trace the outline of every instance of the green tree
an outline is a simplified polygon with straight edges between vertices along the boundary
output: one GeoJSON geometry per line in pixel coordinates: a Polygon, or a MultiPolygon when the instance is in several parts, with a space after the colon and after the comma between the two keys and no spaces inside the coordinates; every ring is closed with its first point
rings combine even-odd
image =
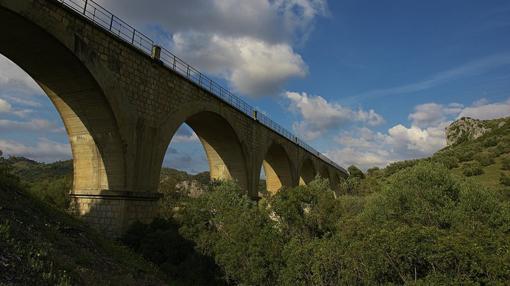
{"type": "Polygon", "coordinates": [[[353,165],[352,165],[348,167],[348,171],[350,175],[350,177],[354,177],[358,178],[363,179],[365,178],[365,174],[357,167],[353,165]]]}
{"type": "Polygon", "coordinates": [[[185,238],[193,240],[198,248],[203,254],[212,256],[224,272],[227,280],[235,284],[254,285],[274,285],[278,277],[278,273],[282,263],[281,254],[283,242],[276,222],[270,219],[270,215],[245,196],[240,188],[231,182],[223,182],[214,186],[211,191],[198,198],[190,199],[183,212],[180,231],[185,238]]]}

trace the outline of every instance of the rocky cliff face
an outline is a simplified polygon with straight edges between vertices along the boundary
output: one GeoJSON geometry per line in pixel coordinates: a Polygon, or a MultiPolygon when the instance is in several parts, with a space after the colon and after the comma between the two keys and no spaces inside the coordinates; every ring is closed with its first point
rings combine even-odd
{"type": "Polygon", "coordinates": [[[487,132],[491,130],[491,129],[485,126],[484,121],[467,117],[462,117],[451,124],[447,127],[445,131],[446,132],[447,144],[448,146],[460,143],[465,141],[472,140],[478,138],[487,132]]]}

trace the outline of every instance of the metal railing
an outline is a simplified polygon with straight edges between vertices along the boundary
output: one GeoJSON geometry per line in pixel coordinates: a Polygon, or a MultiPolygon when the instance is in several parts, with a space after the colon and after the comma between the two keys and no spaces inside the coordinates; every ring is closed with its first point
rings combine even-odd
{"type": "Polygon", "coordinates": [[[227,103],[233,107],[277,133],[305,149],[309,152],[336,168],[341,170],[345,170],[334,162],[319,152],[274,121],[265,115],[256,111],[252,106],[188,64],[163,47],[155,45],[154,41],[125,22],[92,0],[55,0],[69,8],[112,34],[122,40],[130,44],[147,55],[152,56],[153,50],[156,46],[160,49],[159,60],[168,68],[178,73],[227,103]]]}

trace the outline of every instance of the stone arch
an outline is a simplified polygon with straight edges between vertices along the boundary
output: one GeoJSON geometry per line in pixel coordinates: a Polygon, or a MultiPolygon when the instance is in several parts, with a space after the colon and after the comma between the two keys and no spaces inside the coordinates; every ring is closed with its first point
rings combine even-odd
{"type": "MultiPolygon", "coordinates": [[[[171,140],[171,138],[181,124],[185,123],[196,133],[204,149],[208,161],[210,174],[211,179],[226,180],[233,180],[237,182],[241,188],[247,189],[248,183],[248,173],[246,165],[246,161],[242,146],[237,133],[227,119],[220,114],[211,110],[203,110],[194,112],[186,108],[182,108],[188,111],[186,116],[181,115],[180,125],[172,127],[171,136],[165,140],[166,144],[165,151],[171,140]]],[[[164,156],[164,154],[161,159],[161,165],[164,156]]]]}
{"type": "Polygon", "coordinates": [[[309,183],[315,178],[316,174],[316,170],[312,160],[309,158],[307,158],[303,160],[300,170],[299,181],[299,185],[306,185],[309,183]]]}
{"type": "Polygon", "coordinates": [[[273,142],[267,150],[262,163],[266,177],[266,189],[270,194],[274,194],[279,191],[282,187],[286,186],[288,187],[293,185],[293,181],[291,163],[290,159],[287,153],[284,148],[280,144],[273,142]]]}
{"type": "Polygon", "coordinates": [[[104,190],[125,190],[126,185],[125,166],[122,140],[118,130],[117,122],[110,105],[101,88],[85,65],[78,59],[74,53],[52,36],[36,25],[16,13],[0,8],[0,16],[2,23],[0,30],[3,39],[0,43],[0,53],[16,64],[35,80],[54,104],[62,119],[68,135],[72,151],[74,168],[73,193],[97,194],[104,190]]]}

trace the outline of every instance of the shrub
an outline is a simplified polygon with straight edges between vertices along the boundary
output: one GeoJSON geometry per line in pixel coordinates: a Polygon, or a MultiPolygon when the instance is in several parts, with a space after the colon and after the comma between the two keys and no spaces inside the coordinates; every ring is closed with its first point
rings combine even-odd
{"type": "Polygon", "coordinates": [[[510,170],[510,157],[507,157],[503,158],[501,162],[502,164],[501,169],[504,170],[510,170]]]}
{"type": "Polygon", "coordinates": [[[378,167],[372,167],[367,170],[367,175],[372,176],[378,176],[382,174],[380,173],[382,173],[380,168],[378,167]]]}
{"type": "Polygon", "coordinates": [[[500,176],[500,183],[505,186],[510,186],[510,175],[506,175],[506,174],[502,172],[500,176]]]}
{"type": "Polygon", "coordinates": [[[497,145],[499,141],[499,138],[495,136],[493,136],[485,139],[482,143],[483,146],[486,147],[492,147],[497,145]]]}
{"type": "Polygon", "coordinates": [[[459,162],[465,162],[473,160],[473,158],[475,154],[475,152],[471,150],[459,150],[457,154],[457,159],[458,157],[459,162]]]}
{"type": "Polygon", "coordinates": [[[509,139],[504,139],[506,140],[502,140],[494,147],[493,148],[493,153],[497,156],[501,155],[505,153],[509,153],[510,151],[510,143],[506,142],[509,139]]]}
{"type": "Polygon", "coordinates": [[[432,157],[432,161],[435,162],[440,163],[447,167],[449,169],[457,168],[459,165],[458,166],[459,161],[457,158],[451,155],[437,155],[432,157]]]}
{"type": "Polygon", "coordinates": [[[474,159],[479,162],[482,166],[487,166],[491,165],[495,163],[494,159],[490,154],[483,152],[485,153],[480,153],[474,156],[474,159]]]}
{"type": "Polygon", "coordinates": [[[462,171],[464,175],[468,177],[473,176],[477,176],[483,174],[484,172],[479,162],[474,162],[472,163],[464,164],[462,168],[462,171]]]}
{"type": "Polygon", "coordinates": [[[365,178],[365,174],[357,167],[353,165],[352,165],[348,167],[348,171],[350,175],[350,177],[354,177],[358,178],[363,179],[365,178]]]}
{"type": "Polygon", "coordinates": [[[400,161],[389,164],[384,170],[385,176],[390,176],[396,173],[401,170],[412,167],[418,163],[420,161],[418,160],[407,160],[403,161],[400,161]]]}

